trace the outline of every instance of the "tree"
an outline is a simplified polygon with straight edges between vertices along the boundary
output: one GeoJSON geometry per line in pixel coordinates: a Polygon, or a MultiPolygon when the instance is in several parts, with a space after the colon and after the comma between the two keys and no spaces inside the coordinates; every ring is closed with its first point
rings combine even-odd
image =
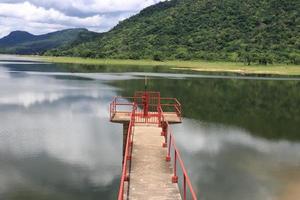
{"type": "Polygon", "coordinates": [[[299,65],[300,63],[300,53],[299,53],[293,52],[295,53],[290,53],[289,56],[289,58],[292,64],[294,64],[299,65]]]}
{"type": "Polygon", "coordinates": [[[241,61],[248,65],[252,65],[250,64],[253,63],[257,61],[257,54],[253,52],[246,51],[242,51],[238,53],[238,56],[240,60],[241,61]]]}
{"type": "Polygon", "coordinates": [[[153,60],[158,61],[163,61],[163,56],[161,52],[155,52],[153,55],[153,60]]]}
{"type": "Polygon", "coordinates": [[[191,59],[191,57],[187,49],[183,47],[180,47],[176,49],[175,56],[176,59],[189,60],[191,59]]]}

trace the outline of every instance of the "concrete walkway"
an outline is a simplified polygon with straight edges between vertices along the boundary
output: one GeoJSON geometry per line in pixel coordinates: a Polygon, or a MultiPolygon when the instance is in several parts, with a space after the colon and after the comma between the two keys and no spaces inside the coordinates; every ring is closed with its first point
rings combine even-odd
{"type": "Polygon", "coordinates": [[[142,125],[138,125],[134,127],[133,150],[132,155],[131,172],[130,170],[129,194],[128,196],[130,200],[145,200],[149,199],[154,200],[181,200],[179,189],[177,184],[173,184],[171,180],[172,174],[171,163],[164,161],[167,153],[167,148],[162,148],[162,144],[165,138],[161,136],[162,129],[157,126],[152,126],[145,124],[142,125]]]}

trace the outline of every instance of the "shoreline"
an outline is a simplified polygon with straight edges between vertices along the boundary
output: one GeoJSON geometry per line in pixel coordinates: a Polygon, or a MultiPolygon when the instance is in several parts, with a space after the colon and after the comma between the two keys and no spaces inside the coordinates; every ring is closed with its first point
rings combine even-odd
{"type": "Polygon", "coordinates": [[[38,61],[45,62],[67,64],[90,65],[117,66],[152,67],[164,67],[167,69],[179,71],[189,71],[193,73],[201,72],[222,73],[234,73],[242,75],[270,75],[293,76],[300,76],[300,65],[275,64],[271,65],[251,65],[249,66],[242,63],[234,62],[208,61],[181,61],[177,60],[171,61],[164,61],[142,60],[102,59],[83,58],[77,57],[58,57],[42,56],[22,55],[22,57],[27,57],[37,59],[38,61]]]}

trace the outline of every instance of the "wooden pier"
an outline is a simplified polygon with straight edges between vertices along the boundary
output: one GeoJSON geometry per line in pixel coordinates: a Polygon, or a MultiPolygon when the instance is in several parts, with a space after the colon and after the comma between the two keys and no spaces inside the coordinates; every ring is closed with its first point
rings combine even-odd
{"type": "Polygon", "coordinates": [[[161,98],[159,92],[137,92],[134,97],[116,97],[110,105],[110,118],[111,122],[123,124],[123,166],[118,199],[142,200],[146,199],[161,200],[181,200],[182,196],[179,189],[176,163],[179,162],[183,175],[183,199],[187,198],[187,185],[193,199],[197,199],[191,184],[177,148],[174,141],[174,137],[169,129],[169,124],[181,123],[181,105],[176,99],[170,98],[161,98]],[[173,167],[172,168],[171,156],[172,146],[174,151],[173,167]],[[163,111],[165,108],[166,112],[163,111]]]}

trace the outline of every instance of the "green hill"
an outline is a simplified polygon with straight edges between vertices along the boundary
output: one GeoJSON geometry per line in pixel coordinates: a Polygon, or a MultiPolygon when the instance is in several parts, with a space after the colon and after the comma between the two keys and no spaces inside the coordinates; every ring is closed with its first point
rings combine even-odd
{"type": "Polygon", "coordinates": [[[66,29],[68,30],[59,31],[46,34],[42,35],[33,35],[27,32],[21,31],[16,31],[12,32],[7,36],[1,39],[0,40],[0,53],[26,54],[42,54],[48,50],[59,47],[75,45],[77,41],[86,42],[99,35],[99,34],[89,31],[85,29],[66,29]]]}
{"type": "Polygon", "coordinates": [[[143,10],[138,14],[120,23],[110,31],[101,35],[94,42],[84,42],[78,41],[79,45],[52,50],[46,53],[50,55],[79,56],[83,57],[106,58],[152,59],[156,60],[173,59],[185,60],[194,59],[215,60],[242,61],[248,64],[255,62],[262,64],[277,62],[278,63],[289,63],[300,64],[300,17],[300,5],[298,1],[292,0],[247,0],[243,1],[237,0],[172,0],[159,3],[143,10]]]}

